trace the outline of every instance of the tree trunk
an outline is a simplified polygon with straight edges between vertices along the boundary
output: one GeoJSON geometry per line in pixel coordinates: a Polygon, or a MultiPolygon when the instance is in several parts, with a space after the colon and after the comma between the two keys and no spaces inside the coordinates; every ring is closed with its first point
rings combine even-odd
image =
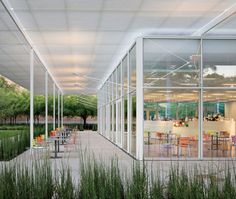
{"type": "Polygon", "coordinates": [[[14,119],[16,121],[14,121],[16,125],[17,117],[16,115],[14,119]]]}
{"type": "Polygon", "coordinates": [[[83,125],[85,130],[86,124],[87,117],[82,117],[84,122],[83,125]]]}

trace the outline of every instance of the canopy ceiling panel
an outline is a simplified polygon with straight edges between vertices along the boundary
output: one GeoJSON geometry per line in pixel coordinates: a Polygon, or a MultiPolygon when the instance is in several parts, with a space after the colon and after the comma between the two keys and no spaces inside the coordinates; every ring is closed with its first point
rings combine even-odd
{"type": "MultiPolygon", "coordinates": [[[[138,36],[159,35],[191,35],[204,26],[235,3],[235,0],[198,0],[135,0],[50,0],[3,0],[9,4],[9,10],[16,15],[23,26],[23,32],[28,35],[34,48],[38,51],[53,76],[64,93],[71,93],[86,92],[93,93],[111,71],[138,36]],[[88,78],[82,78],[76,75],[77,73],[91,77],[96,77],[102,81],[94,81],[88,78]]],[[[4,26],[4,17],[1,16],[0,25],[0,43],[7,44],[15,43],[14,31],[18,31],[14,25],[9,22],[8,28],[4,26]]],[[[1,54],[5,60],[9,54],[1,54]]],[[[15,49],[9,53],[16,52],[20,49],[15,49]]],[[[25,86],[24,82],[18,82],[25,86]]]]}
{"type": "Polygon", "coordinates": [[[6,77],[22,86],[22,87],[29,88],[29,59],[30,47],[17,27],[9,15],[0,3],[0,74],[6,77]]]}

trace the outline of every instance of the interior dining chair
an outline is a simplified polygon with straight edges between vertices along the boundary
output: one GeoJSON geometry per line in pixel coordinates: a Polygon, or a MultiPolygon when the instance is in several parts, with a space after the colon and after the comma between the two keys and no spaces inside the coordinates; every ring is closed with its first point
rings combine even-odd
{"type": "Polygon", "coordinates": [[[181,137],[179,138],[178,149],[178,156],[181,156],[182,154],[182,149],[184,148],[186,152],[188,157],[190,157],[190,138],[188,137],[181,137]]]}
{"type": "Polygon", "coordinates": [[[163,141],[163,133],[159,132],[156,132],[156,139],[158,142],[158,144],[161,144],[163,141]]]}
{"type": "Polygon", "coordinates": [[[232,158],[232,148],[234,147],[236,151],[236,135],[233,136],[231,136],[232,141],[230,145],[230,155],[232,158]]]}

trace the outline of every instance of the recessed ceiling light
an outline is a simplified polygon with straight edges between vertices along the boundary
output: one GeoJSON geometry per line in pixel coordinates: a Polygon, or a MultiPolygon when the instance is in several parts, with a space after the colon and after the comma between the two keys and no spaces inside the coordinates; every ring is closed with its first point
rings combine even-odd
{"type": "Polygon", "coordinates": [[[236,93],[236,90],[232,90],[230,91],[224,91],[227,93],[236,93]]]}
{"type": "Polygon", "coordinates": [[[226,86],[235,87],[236,85],[235,83],[226,83],[222,85],[226,86]]]}
{"type": "Polygon", "coordinates": [[[213,93],[210,95],[215,96],[224,96],[226,94],[222,93],[213,93]]]}
{"type": "Polygon", "coordinates": [[[180,83],[180,85],[187,86],[197,86],[199,84],[193,83],[180,83]]]}
{"type": "Polygon", "coordinates": [[[152,80],[166,80],[166,78],[162,78],[154,77],[150,77],[145,79],[152,80]]]}
{"type": "Polygon", "coordinates": [[[157,92],[164,93],[171,93],[173,91],[167,90],[165,91],[159,91],[157,92]]]}

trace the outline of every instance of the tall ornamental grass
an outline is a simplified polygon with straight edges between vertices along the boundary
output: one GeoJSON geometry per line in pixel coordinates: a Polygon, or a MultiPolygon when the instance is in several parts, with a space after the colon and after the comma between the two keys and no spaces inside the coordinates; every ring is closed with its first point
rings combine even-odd
{"type": "Polygon", "coordinates": [[[6,198],[19,199],[23,198],[38,199],[71,199],[75,198],[88,199],[219,199],[231,199],[236,198],[235,170],[225,166],[225,171],[208,169],[202,170],[197,167],[193,169],[188,169],[178,166],[172,166],[164,175],[160,172],[154,172],[154,168],[149,174],[144,162],[134,163],[130,172],[121,172],[119,164],[117,160],[113,160],[109,162],[104,161],[102,162],[92,159],[83,159],[79,166],[80,172],[77,180],[72,174],[72,170],[68,167],[62,167],[58,169],[53,169],[51,163],[48,159],[42,160],[28,164],[24,163],[10,164],[3,164],[0,167],[0,198],[6,198]]]}
{"type": "Polygon", "coordinates": [[[7,161],[12,159],[22,153],[28,148],[30,143],[29,133],[27,130],[23,130],[18,132],[13,136],[9,137],[4,137],[0,139],[0,161],[7,161]]]}

